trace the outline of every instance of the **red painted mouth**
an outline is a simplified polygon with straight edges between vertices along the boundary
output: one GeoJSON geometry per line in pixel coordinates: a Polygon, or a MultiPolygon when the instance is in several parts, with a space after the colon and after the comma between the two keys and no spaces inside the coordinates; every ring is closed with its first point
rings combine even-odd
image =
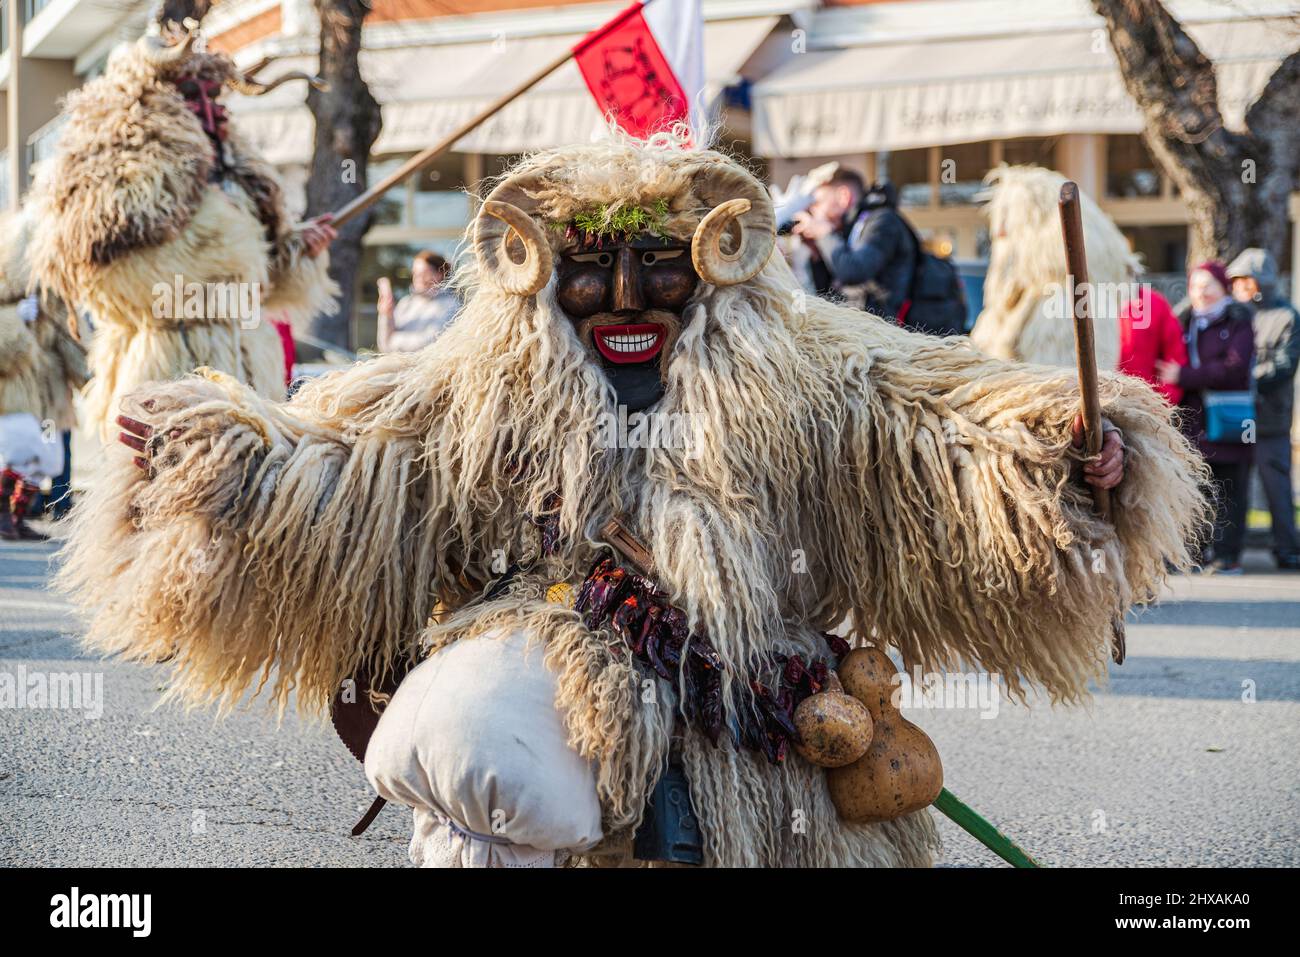
{"type": "Polygon", "coordinates": [[[661,349],[664,338],[664,329],[653,323],[633,324],[599,326],[592,329],[593,339],[597,349],[606,360],[616,364],[630,364],[643,362],[653,358],[661,349]]]}

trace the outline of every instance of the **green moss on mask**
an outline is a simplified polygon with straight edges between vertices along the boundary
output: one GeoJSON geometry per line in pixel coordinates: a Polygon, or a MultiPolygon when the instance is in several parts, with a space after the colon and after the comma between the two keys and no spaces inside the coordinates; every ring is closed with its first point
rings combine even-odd
{"type": "Polygon", "coordinates": [[[569,224],[556,224],[558,228],[571,229],[580,233],[600,239],[626,238],[648,232],[660,238],[667,238],[665,224],[669,211],[668,199],[660,198],[649,209],[635,206],[612,206],[604,205],[577,213],[569,224]]]}

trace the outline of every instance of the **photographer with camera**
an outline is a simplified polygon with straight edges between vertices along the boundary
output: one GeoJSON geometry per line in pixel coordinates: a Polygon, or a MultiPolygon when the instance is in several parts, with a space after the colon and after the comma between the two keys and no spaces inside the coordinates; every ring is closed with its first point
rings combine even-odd
{"type": "Polygon", "coordinates": [[[862,177],[852,170],[839,169],[818,189],[808,210],[795,214],[791,232],[810,246],[813,253],[812,272],[818,295],[836,295],[874,314],[922,332],[937,335],[961,334],[965,329],[966,311],[963,286],[952,263],[923,251],[918,237],[897,209],[897,189],[889,182],[865,186],[862,177]]]}

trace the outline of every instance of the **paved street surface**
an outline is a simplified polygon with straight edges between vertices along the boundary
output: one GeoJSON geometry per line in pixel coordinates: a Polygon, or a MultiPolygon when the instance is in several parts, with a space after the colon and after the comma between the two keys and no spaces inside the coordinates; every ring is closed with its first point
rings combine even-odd
{"type": "MultiPolygon", "coordinates": [[[[1275,574],[1262,554],[1251,554],[1246,577],[1181,578],[1158,605],[1129,622],[1129,659],[1087,709],[1051,709],[1045,702],[1028,709],[1002,702],[996,718],[983,721],[976,710],[910,712],[940,747],[948,786],[1047,865],[1300,865],[1300,577],[1275,574]]],[[[164,671],[85,657],[76,646],[77,620],[63,600],[45,591],[53,546],[0,543],[0,671],[89,672],[103,675],[103,717],[93,721],[74,711],[0,710],[0,865],[406,865],[407,813],[388,807],[362,838],[347,833],[372,798],[362,772],[328,727],[287,714],[280,726],[258,705],[216,723],[210,713],[155,708],[164,671]]],[[[1000,862],[944,818],[945,864],[1000,867],[1000,862]]]]}

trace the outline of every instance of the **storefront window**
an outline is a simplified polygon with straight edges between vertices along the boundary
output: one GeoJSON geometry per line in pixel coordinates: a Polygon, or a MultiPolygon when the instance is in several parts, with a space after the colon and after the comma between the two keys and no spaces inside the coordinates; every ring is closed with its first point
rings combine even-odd
{"type": "Polygon", "coordinates": [[[983,188],[983,180],[991,165],[991,144],[987,142],[949,145],[940,148],[939,176],[940,205],[973,205],[976,201],[976,196],[983,188]]]}
{"type": "MultiPolygon", "coordinates": [[[[372,227],[401,227],[436,230],[463,229],[470,217],[471,200],[465,191],[465,154],[448,153],[423,170],[412,175],[402,184],[391,189],[375,206],[375,216],[372,227]]],[[[373,185],[394,171],[410,157],[388,156],[371,161],[368,171],[368,184],[373,185]]]]}
{"type": "Polygon", "coordinates": [[[1009,165],[1034,165],[1054,169],[1056,165],[1054,159],[1055,139],[1046,137],[1026,137],[1002,141],[1002,152],[1003,162],[1009,165]]]}
{"type": "MultiPolygon", "coordinates": [[[[522,158],[522,154],[482,154],[481,159],[481,171],[483,179],[490,188],[506,171],[512,167],[522,158]]],[[[476,186],[480,197],[486,195],[486,191],[482,187],[482,182],[476,186]]]]}
{"type": "MultiPolygon", "coordinates": [[[[402,224],[405,218],[406,190],[402,185],[387,191],[372,208],[371,226],[395,225],[402,224]]],[[[401,156],[372,158],[367,167],[367,186],[372,187],[397,169],[407,157],[401,156]]]]}
{"type": "Polygon", "coordinates": [[[1157,197],[1161,195],[1162,175],[1141,137],[1137,135],[1109,135],[1106,142],[1107,158],[1107,195],[1114,198],[1157,197]]]}
{"type": "Polygon", "coordinates": [[[956,249],[956,236],[953,231],[946,229],[934,229],[921,232],[922,246],[925,251],[942,258],[947,258],[953,255],[956,249]]]}
{"type": "Polygon", "coordinates": [[[887,177],[898,189],[900,206],[930,206],[931,190],[929,179],[929,149],[916,149],[892,151],[878,154],[882,178],[887,177]]]}
{"type": "Polygon", "coordinates": [[[1188,247],[1188,228],[1182,225],[1129,226],[1122,229],[1133,250],[1141,256],[1147,274],[1181,274],[1185,272],[1188,247]]]}

